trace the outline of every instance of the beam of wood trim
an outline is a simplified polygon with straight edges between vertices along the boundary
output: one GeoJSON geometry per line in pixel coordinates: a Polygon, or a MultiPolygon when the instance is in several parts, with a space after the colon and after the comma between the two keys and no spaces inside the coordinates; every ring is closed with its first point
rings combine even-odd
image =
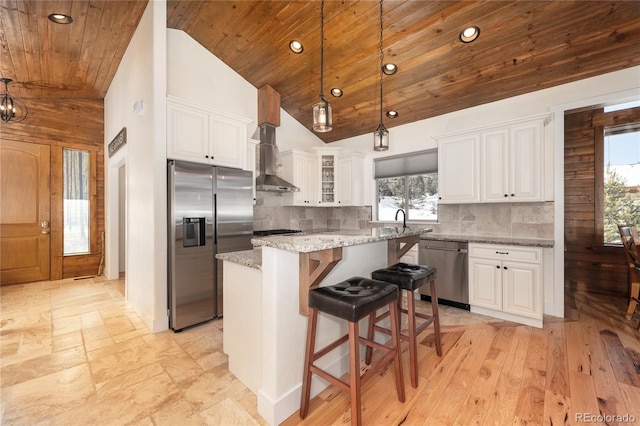
{"type": "Polygon", "coordinates": [[[605,113],[603,108],[595,111],[593,118],[593,127],[610,127],[639,122],[640,120],[640,106],[632,108],[605,113]]]}
{"type": "Polygon", "coordinates": [[[308,291],[317,287],[320,283],[342,258],[342,247],[335,248],[312,252],[299,254],[299,313],[304,316],[308,316],[308,291]]]}
{"type": "Polygon", "coordinates": [[[400,238],[388,240],[388,257],[387,266],[391,266],[399,262],[401,257],[405,255],[413,246],[419,242],[419,235],[411,235],[413,236],[400,237],[400,238]]]}

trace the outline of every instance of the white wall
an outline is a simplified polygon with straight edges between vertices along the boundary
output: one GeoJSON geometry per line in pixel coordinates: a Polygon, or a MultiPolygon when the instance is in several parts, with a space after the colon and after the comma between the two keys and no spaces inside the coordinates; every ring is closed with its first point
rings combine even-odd
{"type": "MultiPolygon", "coordinates": [[[[153,332],[167,329],[166,228],[166,1],[150,1],[115,75],[105,99],[105,147],[123,127],[127,127],[126,166],[127,239],[126,243],[127,271],[126,278],[127,300],[153,332]],[[136,101],[143,101],[143,110],[136,114],[132,108],[136,101]]],[[[106,159],[106,198],[107,258],[114,262],[112,255],[117,252],[117,222],[118,209],[117,190],[108,186],[118,182],[111,175],[118,172],[118,168],[113,166],[114,159],[106,159]]],[[[107,265],[108,274],[112,274],[112,265],[107,265]]]]}
{"type": "MultiPolygon", "coordinates": [[[[168,51],[167,91],[169,95],[211,108],[249,118],[254,121],[248,125],[248,135],[252,136],[257,127],[257,89],[193,39],[181,30],[167,29],[168,51]]],[[[282,151],[295,147],[299,149],[309,149],[314,146],[323,146],[324,144],[318,137],[295,120],[281,108],[281,124],[276,131],[278,149],[282,151]]]]}

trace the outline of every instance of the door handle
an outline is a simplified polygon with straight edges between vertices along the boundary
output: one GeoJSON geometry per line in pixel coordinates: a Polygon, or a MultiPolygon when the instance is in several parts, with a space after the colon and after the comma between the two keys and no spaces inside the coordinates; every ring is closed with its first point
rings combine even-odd
{"type": "Polygon", "coordinates": [[[49,226],[49,222],[45,220],[43,221],[41,221],[41,227],[42,229],[41,234],[50,234],[49,226]]]}

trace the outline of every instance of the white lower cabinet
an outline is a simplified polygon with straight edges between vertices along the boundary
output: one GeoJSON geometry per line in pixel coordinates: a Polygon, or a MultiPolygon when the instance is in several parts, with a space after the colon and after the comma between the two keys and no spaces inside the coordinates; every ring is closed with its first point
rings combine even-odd
{"type": "Polygon", "coordinates": [[[471,311],[494,316],[504,319],[535,326],[542,327],[542,301],[543,249],[538,247],[526,247],[470,243],[469,248],[469,291],[471,311]]]}

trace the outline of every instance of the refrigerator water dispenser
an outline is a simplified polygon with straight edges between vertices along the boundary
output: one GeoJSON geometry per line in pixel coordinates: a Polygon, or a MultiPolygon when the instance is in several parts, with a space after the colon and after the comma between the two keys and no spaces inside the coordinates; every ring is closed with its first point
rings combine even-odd
{"type": "Polygon", "coordinates": [[[183,218],[183,247],[190,247],[205,246],[205,217],[198,217],[196,218],[183,218]]]}

